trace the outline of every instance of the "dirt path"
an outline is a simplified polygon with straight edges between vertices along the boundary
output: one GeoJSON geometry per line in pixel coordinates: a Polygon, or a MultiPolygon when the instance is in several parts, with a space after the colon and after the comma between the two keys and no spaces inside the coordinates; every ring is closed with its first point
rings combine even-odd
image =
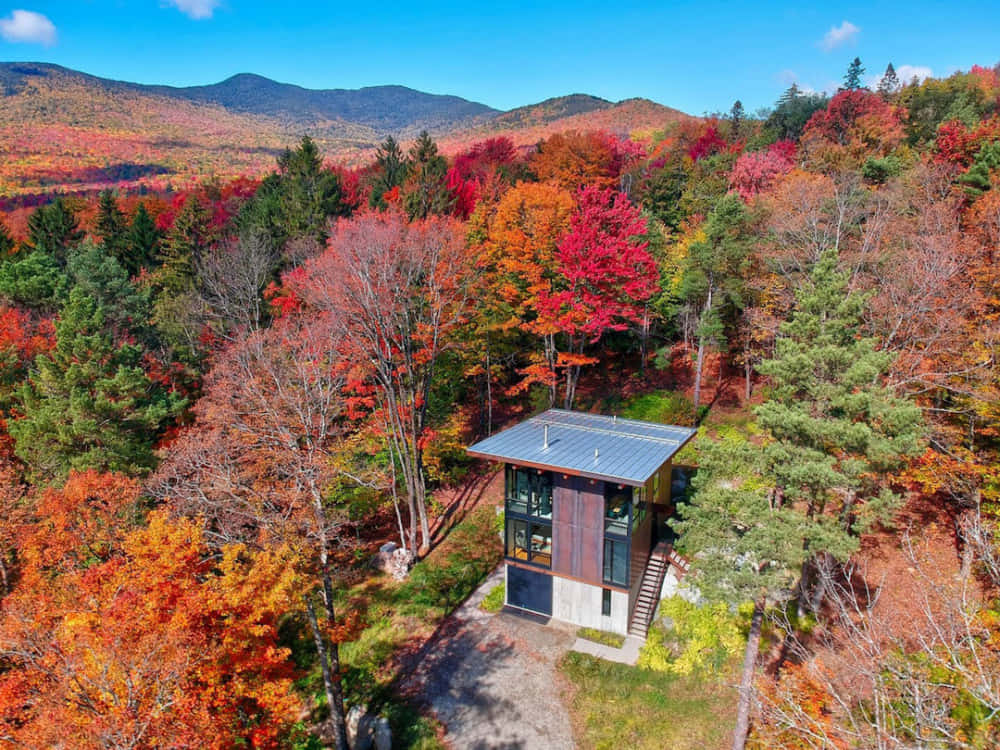
{"type": "Polygon", "coordinates": [[[507,613],[490,615],[477,608],[481,599],[492,587],[503,580],[502,567],[445,622],[424,648],[413,673],[404,684],[404,690],[428,706],[446,727],[446,740],[456,750],[570,750],[575,747],[568,713],[561,702],[556,660],[572,646],[574,639],[572,630],[557,625],[547,626],[507,613]]]}

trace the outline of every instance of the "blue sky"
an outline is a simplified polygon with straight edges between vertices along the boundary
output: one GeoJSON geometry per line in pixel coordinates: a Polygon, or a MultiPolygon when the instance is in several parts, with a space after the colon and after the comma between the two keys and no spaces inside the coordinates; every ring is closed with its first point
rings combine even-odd
{"type": "Polygon", "coordinates": [[[726,109],[739,97],[750,111],[771,104],[792,81],[819,91],[836,85],[853,56],[860,55],[870,75],[881,73],[888,62],[920,74],[942,75],[977,64],[993,65],[999,57],[1000,2],[839,3],[835,9],[786,1],[766,3],[654,2],[640,3],[551,0],[542,7],[535,3],[434,0],[396,4],[389,2],[320,3],[241,0],[19,0],[13,5],[0,1],[0,60],[37,60],[56,63],[106,77],[143,82],[182,85],[212,83],[239,72],[253,72],[308,87],[351,88],[392,82],[431,92],[454,94],[504,109],[568,93],[585,92],[615,100],[639,95],[695,114],[726,109]]]}

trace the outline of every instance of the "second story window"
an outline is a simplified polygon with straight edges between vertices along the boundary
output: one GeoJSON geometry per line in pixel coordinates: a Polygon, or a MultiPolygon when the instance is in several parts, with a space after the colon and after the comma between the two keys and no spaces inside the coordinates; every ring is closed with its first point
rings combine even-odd
{"type": "Polygon", "coordinates": [[[609,483],[605,483],[605,506],[603,560],[603,579],[606,584],[625,587],[629,586],[630,532],[633,521],[636,515],[633,505],[633,487],[609,483]]]}
{"type": "Polygon", "coordinates": [[[632,503],[632,486],[618,485],[608,483],[605,489],[605,534],[628,536],[630,523],[630,510],[632,503]]]}
{"type": "Polygon", "coordinates": [[[547,519],[551,519],[552,515],[553,482],[551,472],[527,468],[516,468],[508,465],[506,469],[505,483],[508,514],[515,514],[547,519]]]}

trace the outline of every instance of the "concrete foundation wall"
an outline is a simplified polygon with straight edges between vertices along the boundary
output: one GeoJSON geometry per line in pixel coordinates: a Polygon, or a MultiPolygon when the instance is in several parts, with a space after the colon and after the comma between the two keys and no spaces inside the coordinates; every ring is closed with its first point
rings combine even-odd
{"type": "Polygon", "coordinates": [[[628,593],[611,590],[611,616],[602,616],[602,588],[581,582],[553,576],[553,607],[552,616],[557,619],[585,627],[627,635],[629,622],[628,593]]]}

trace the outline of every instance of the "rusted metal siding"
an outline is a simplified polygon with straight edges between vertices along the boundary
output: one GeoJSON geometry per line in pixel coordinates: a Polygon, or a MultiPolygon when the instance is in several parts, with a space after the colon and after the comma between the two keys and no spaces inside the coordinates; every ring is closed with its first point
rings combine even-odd
{"type": "Polygon", "coordinates": [[[603,482],[555,473],[553,487],[553,572],[600,586],[602,582],[604,491],[603,482]]]}

